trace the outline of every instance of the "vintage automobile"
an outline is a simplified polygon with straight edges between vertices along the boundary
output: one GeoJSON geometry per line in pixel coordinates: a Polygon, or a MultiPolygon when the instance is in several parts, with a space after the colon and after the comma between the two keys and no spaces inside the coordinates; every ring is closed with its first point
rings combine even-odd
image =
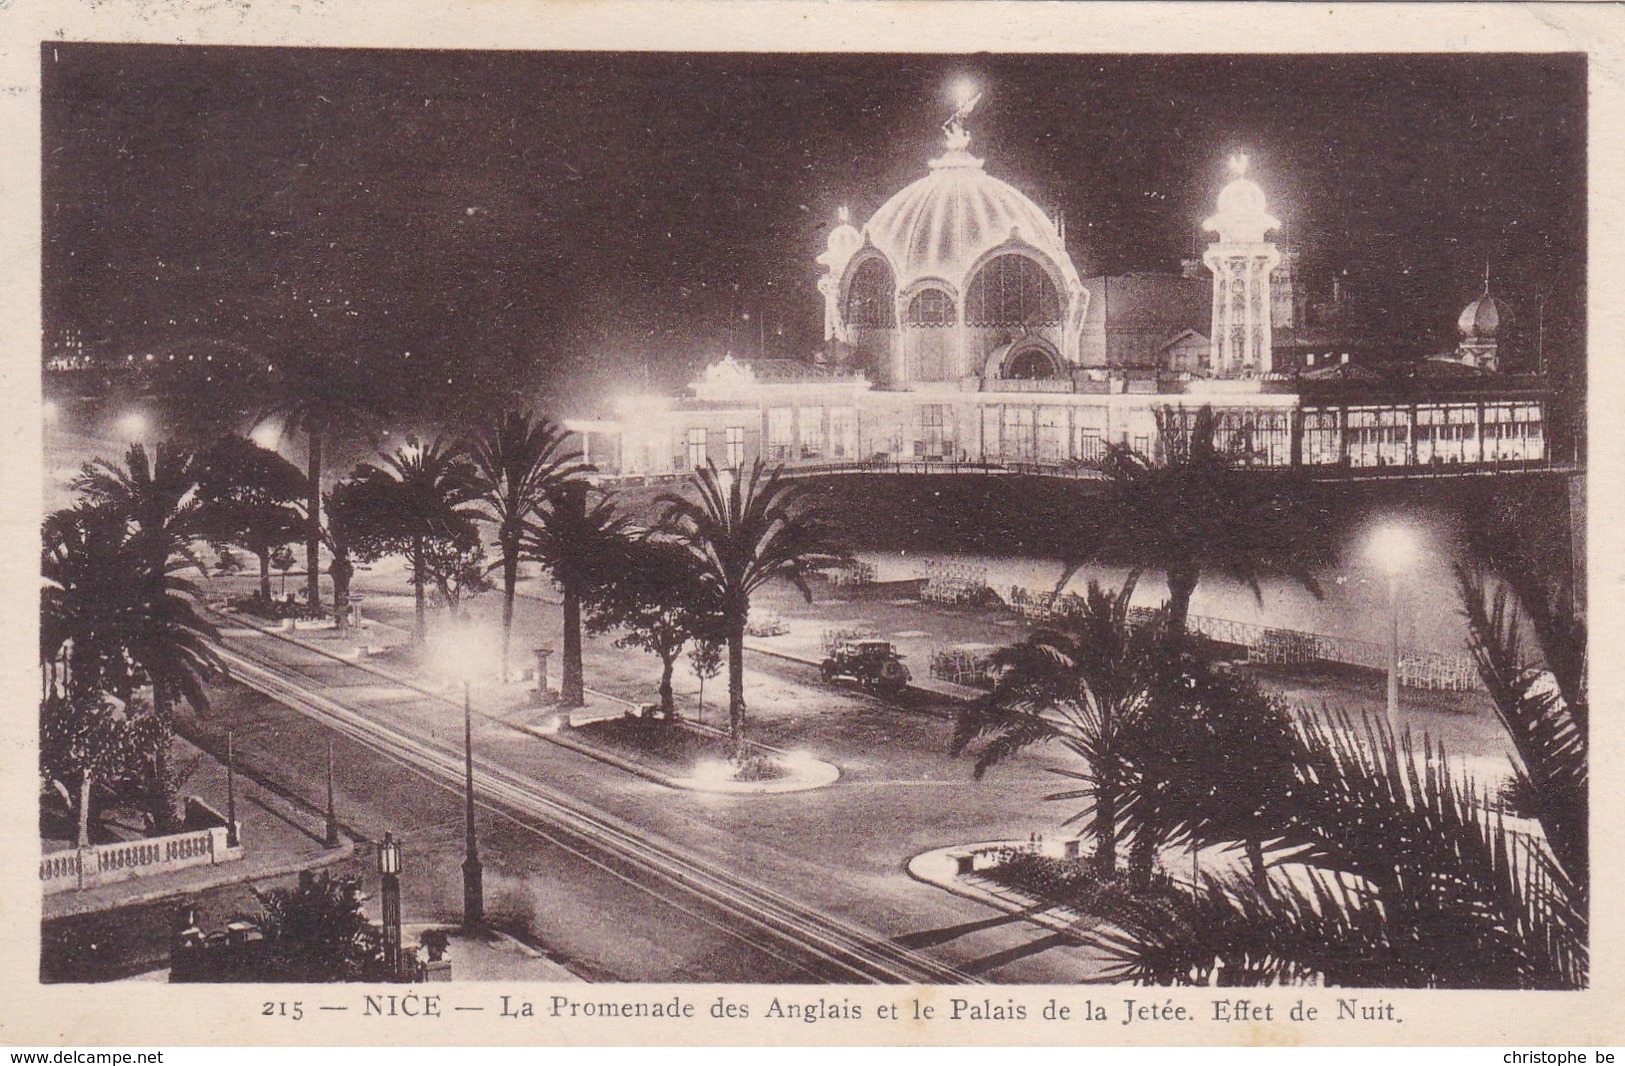
{"type": "Polygon", "coordinates": [[[888,640],[841,640],[832,647],[829,655],[821,664],[822,677],[829,682],[843,682],[857,684],[870,689],[896,694],[906,688],[912,676],[902,661],[902,657],[888,640]]]}

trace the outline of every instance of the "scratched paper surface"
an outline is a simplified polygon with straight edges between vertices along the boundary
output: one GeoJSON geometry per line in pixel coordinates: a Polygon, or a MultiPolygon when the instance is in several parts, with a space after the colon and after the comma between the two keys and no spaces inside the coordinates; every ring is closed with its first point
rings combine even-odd
{"type": "Polygon", "coordinates": [[[10,434],[8,671],[6,932],[14,948],[0,1035],[12,1043],[1618,1043],[1613,846],[1590,825],[1613,810],[1614,725],[1588,720],[1590,681],[1615,691],[1614,657],[1587,655],[1589,633],[1615,633],[1613,523],[1606,436],[1587,431],[1617,377],[1618,12],[1505,6],[649,4],[251,7],[176,3],[3,6],[10,434]]]}

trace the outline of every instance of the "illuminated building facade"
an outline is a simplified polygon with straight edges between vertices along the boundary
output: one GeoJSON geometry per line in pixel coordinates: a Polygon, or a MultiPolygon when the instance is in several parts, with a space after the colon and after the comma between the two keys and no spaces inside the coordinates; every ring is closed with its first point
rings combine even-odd
{"type": "Polygon", "coordinates": [[[734,468],[756,459],[800,467],[859,462],[1063,466],[1089,463],[1114,442],[1157,455],[1159,412],[1178,420],[1210,407],[1222,438],[1240,435],[1261,464],[1357,469],[1541,461],[1545,458],[1545,394],[1539,381],[1496,374],[1496,330],[1504,309],[1487,292],[1461,314],[1462,344],[1449,359],[1368,367],[1335,353],[1307,354],[1277,365],[1274,328],[1296,325],[1292,276],[1297,260],[1269,240],[1281,223],[1268,214],[1266,196],[1239,156],[1205,226],[1217,238],[1185,274],[1082,279],[1066,249],[1064,226],[971,156],[965,122],[977,99],[970,97],[944,126],[946,148],[921,178],[889,199],[860,229],[844,208],[820,256],[825,346],[816,360],[724,358],[708,367],[686,397],[623,397],[612,418],[571,421],[592,461],[607,477],[654,478],[685,475],[705,463],[734,468]],[[1271,277],[1285,263],[1280,286],[1271,277]]]}

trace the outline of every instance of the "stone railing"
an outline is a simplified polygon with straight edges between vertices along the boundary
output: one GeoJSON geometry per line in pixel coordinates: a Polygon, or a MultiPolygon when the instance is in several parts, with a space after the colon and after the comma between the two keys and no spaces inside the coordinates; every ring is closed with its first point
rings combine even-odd
{"type": "Polygon", "coordinates": [[[228,830],[223,819],[200,801],[189,799],[187,809],[212,815],[220,824],[166,836],[58,851],[43,856],[38,870],[43,890],[47,894],[95,887],[153,874],[160,874],[202,865],[215,865],[240,859],[245,855],[240,838],[236,846],[228,846],[228,830]]]}

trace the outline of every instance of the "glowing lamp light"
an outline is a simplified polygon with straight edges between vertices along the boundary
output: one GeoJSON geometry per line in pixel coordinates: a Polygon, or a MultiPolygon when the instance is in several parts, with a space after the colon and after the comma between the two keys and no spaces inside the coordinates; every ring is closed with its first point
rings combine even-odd
{"type": "Polygon", "coordinates": [[[145,436],[149,429],[149,421],[143,413],[138,411],[127,413],[120,418],[116,424],[119,432],[131,439],[138,439],[145,436]]]}
{"type": "Polygon", "coordinates": [[[734,778],[734,769],[727,761],[718,759],[705,759],[695,765],[691,780],[697,785],[704,787],[717,787],[731,782],[734,778]]]}
{"type": "Polygon", "coordinates": [[[1373,536],[1370,543],[1371,556],[1382,571],[1391,577],[1406,571],[1414,563],[1417,553],[1417,546],[1413,534],[1403,526],[1390,525],[1380,528],[1373,536]]]}
{"type": "Polygon", "coordinates": [[[499,670],[500,635],[483,626],[474,624],[447,625],[435,634],[429,656],[431,668],[440,675],[461,682],[474,682],[486,677],[496,678],[499,670]]]}
{"type": "Polygon", "coordinates": [[[399,875],[401,867],[401,856],[402,850],[399,842],[395,840],[390,832],[386,832],[383,840],[377,846],[377,856],[379,873],[385,875],[399,875]]]}
{"type": "Polygon", "coordinates": [[[276,450],[280,444],[282,433],[280,429],[269,424],[261,424],[253,429],[249,436],[254,443],[268,450],[276,450]]]}

